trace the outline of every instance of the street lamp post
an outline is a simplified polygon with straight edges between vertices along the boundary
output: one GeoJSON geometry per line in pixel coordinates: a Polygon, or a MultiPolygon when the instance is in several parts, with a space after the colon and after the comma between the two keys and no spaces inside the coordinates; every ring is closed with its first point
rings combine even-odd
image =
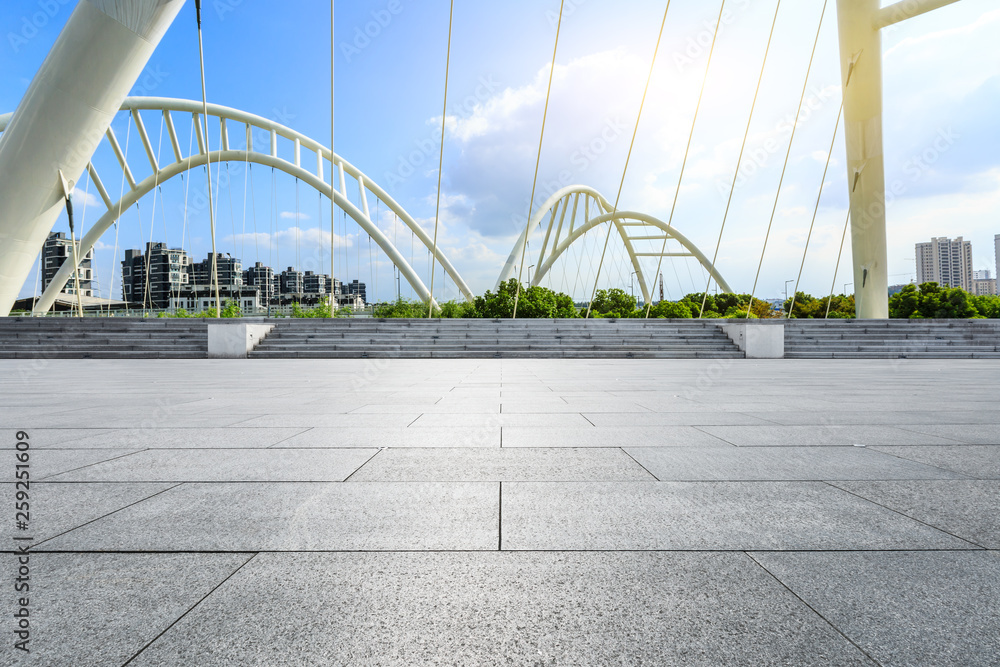
{"type": "Polygon", "coordinates": [[[535,266],[536,265],[531,265],[527,268],[528,276],[528,285],[529,289],[532,285],[531,276],[531,271],[535,266]]]}
{"type": "MultiPolygon", "coordinates": [[[[784,285],[785,301],[786,303],[788,300],[788,292],[787,288],[789,283],[793,283],[797,282],[793,279],[791,280],[786,280],[784,285]]],[[[786,317],[790,318],[791,313],[790,312],[786,314],[786,317]]]]}

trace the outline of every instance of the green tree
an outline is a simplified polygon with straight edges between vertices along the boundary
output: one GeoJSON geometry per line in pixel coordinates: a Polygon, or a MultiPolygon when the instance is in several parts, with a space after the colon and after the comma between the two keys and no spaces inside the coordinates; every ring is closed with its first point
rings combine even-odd
{"type": "MultiPolygon", "coordinates": [[[[574,318],[580,316],[570,296],[539,286],[535,286],[521,290],[517,310],[517,318],[534,318],[557,319],[574,318]]],[[[474,316],[490,319],[512,318],[514,314],[514,305],[519,286],[514,278],[499,285],[496,292],[488,291],[481,297],[477,297],[474,302],[474,316]]]]}
{"type": "Polygon", "coordinates": [[[598,290],[591,306],[591,314],[607,318],[628,318],[635,317],[637,313],[637,301],[632,295],[619,288],[612,288],[608,290],[598,290]]]}
{"type": "MultiPolygon", "coordinates": [[[[910,284],[889,299],[890,317],[900,319],[963,319],[986,316],[975,307],[977,302],[971,295],[960,288],[941,287],[938,283],[930,282],[918,286],[910,284]]],[[[989,305],[984,305],[985,310],[989,310],[989,305]]]]}
{"type": "MultiPolygon", "coordinates": [[[[692,311],[688,302],[684,301],[680,302],[661,301],[649,309],[649,318],[688,319],[693,317],[692,311]]],[[[644,312],[640,310],[640,313],[644,312]]]]}

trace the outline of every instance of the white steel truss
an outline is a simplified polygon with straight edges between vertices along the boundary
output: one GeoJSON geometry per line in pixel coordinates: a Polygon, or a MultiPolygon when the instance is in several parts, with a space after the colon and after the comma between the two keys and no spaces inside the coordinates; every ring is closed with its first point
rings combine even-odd
{"type": "MultiPolygon", "coordinates": [[[[369,195],[374,196],[384,209],[393,213],[437,259],[466,299],[472,300],[474,295],[441,248],[435,249],[432,238],[388,193],[354,166],[339,156],[333,156],[330,183],[324,177],[325,166],[332,162],[330,149],[304,135],[274,121],[241,111],[217,105],[208,105],[208,115],[221,124],[222,148],[210,152],[211,163],[232,162],[257,164],[277,169],[295,178],[331,199],[369,235],[395,264],[422,301],[432,300],[430,291],[407,260],[371,217],[369,195]],[[291,161],[279,156],[278,138],[292,141],[294,153],[291,161]],[[230,127],[239,126],[240,141],[246,148],[234,148],[230,143],[230,127]],[[349,179],[357,189],[360,207],[351,201],[348,195],[349,179]],[[315,160],[315,170],[303,167],[303,152],[311,153],[315,160]],[[268,138],[266,152],[255,150],[254,139],[264,136],[268,138]]],[[[135,179],[112,129],[107,130],[107,138],[123,170],[128,190],[120,202],[113,202],[92,162],[87,167],[88,173],[107,210],[81,240],[79,256],[86,256],[107,230],[113,226],[121,214],[166,181],[205,164],[205,145],[201,122],[202,102],[162,98],[127,98],[120,110],[134,114],[136,128],[153,172],[139,183],[135,179]],[[162,112],[173,158],[169,163],[159,164],[152,150],[152,143],[139,114],[140,110],[162,112]],[[197,148],[195,154],[185,156],[178,141],[173,114],[192,114],[197,134],[197,148]]],[[[72,276],[74,267],[66,261],[36,305],[34,312],[39,315],[47,312],[72,276]]],[[[11,115],[0,116],[0,133],[5,129],[11,115]]]]}
{"type": "Polygon", "coordinates": [[[659,252],[653,254],[636,252],[635,242],[675,240],[685,249],[684,253],[662,253],[663,257],[695,258],[726,293],[732,289],[706,255],[674,227],[650,215],[631,211],[615,211],[611,203],[595,189],[580,184],[561,189],[552,195],[533,216],[512,250],[497,280],[497,286],[514,275],[516,263],[526,245],[528,232],[543,228],[543,222],[548,219],[536,265],[537,269],[530,282],[534,286],[539,285],[560,257],[589,231],[606,223],[612,223],[624,244],[638,278],[644,299],[649,304],[651,297],[651,285],[643,272],[640,257],[661,257],[659,252]]]}

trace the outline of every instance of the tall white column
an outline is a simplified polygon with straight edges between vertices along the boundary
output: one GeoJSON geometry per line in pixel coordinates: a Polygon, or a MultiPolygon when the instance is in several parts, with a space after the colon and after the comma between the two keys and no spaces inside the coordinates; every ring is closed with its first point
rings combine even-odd
{"type": "Polygon", "coordinates": [[[838,0],[842,79],[846,84],[844,95],[844,112],[846,132],[848,183],[850,197],[856,314],[859,319],[888,319],[888,279],[883,141],[882,72],[881,33],[876,27],[876,19],[880,10],[880,0],[838,0]]]}
{"type": "Polygon", "coordinates": [[[75,184],[79,180],[92,155],[159,42],[183,5],[185,0],[81,0],[31,84],[0,140],[0,316],[8,315],[40,249],[65,205],[59,171],[75,184]]]}

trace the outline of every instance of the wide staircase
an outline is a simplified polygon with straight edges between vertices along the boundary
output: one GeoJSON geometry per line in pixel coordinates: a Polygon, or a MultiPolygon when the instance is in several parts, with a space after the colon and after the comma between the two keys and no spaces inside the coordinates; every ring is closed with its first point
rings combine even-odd
{"type": "Polygon", "coordinates": [[[996,320],[889,320],[867,321],[835,320],[793,320],[785,324],[785,359],[811,359],[834,358],[840,359],[919,358],[940,359],[963,358],[1000,358],[1000,323],[996,320]]]}
{"type": "Polygon", "coordinates": [[[76,318],[0,318],[0,359],[77,359],[84,358],[107,359],[165,359],[206,358],[208,349],[207,321],[198,319],[76,318]]]}
{"type": "Polygon", "coordinates": [[[620,358],[743,358],[743,354],[716,323],[692,321],[644,320],[380,320],[276,320],[275,328],[250,356],[254,358],[620,358]]]}

